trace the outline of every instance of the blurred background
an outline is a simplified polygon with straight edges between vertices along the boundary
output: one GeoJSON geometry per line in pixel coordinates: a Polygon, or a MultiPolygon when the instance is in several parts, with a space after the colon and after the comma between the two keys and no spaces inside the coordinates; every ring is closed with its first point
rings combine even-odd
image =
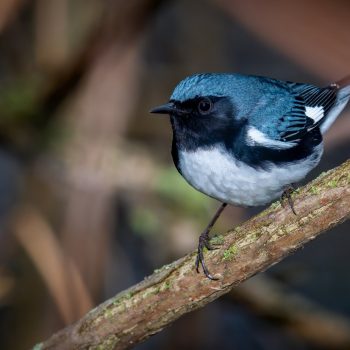
{"type": "MultiPolygon", "coordinates": [[[[219,204],[190,188],[175,170],[170,156],[171,134],[168,118],[156,118],[147,114],[151,107],[166,102],[177,82],[189,74],[208,71],[227,71],[270,76],[281,79],[326,85],[350,73],[350,1],[206,0],[0,0],[0,349],[26,349],[82,316],[92,307],[138,281],[155,269],[195,249],[199,234],[219,204]]],[[[203,309],[189,314],[136,348],[141,349],[350,349],[350,246],[349,223],[345,223],[310,244],[268,271],[253,278],[203,309]]],[[[326,136],[326,150],[321,164],[311,176],[338,165],[350,157],[350,113],[348,108],[326,136]]],[[[213,231],[223,233],[262,209],[249,210],[230,207],[213,231]]]]}

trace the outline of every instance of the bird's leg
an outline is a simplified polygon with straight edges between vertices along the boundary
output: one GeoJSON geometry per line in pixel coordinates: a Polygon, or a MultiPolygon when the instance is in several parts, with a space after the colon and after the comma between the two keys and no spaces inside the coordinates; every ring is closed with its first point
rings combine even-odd
{"type": "Polygon", "coordinates": [[[284,200],[287,199],[288,201],[288,203],[294,214],[297,215],[295,210],[294,207],[294,203],[291,195],[295,189],[295,185],[293,184],[291,184],[285,188],[283,193],[282,194],[280,198],[281,205],[284,206],[284,200]]]}
{"type": "Polygon", "coordinates": [[[195,264],[197,272],[199,273],[199,264],[201,264],[203,271],[206,276],[207,277],[212,280],[217,280],[217,278],[213,277],[210,273],[205,264],[204,260],[203,251],[204,247],[205,247],[209,250],[213,250],[214,248],[210,245],[209,240],[210,240],[209,235],[210,232],[215,223],[227,205],[227,203],[222,203],[213,217],[210,221],[206,228],[201,234],[199,237],[199,239],[197,251],[197,255],[195,264]]]}

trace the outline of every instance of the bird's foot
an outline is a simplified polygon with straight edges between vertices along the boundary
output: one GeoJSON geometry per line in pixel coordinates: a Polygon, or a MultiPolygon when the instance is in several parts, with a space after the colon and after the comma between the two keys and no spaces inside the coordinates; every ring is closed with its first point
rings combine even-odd
{"type": "Polygon", "coordinates": [[[218,278],[213,277],[206,266],[203,253],[204,248],[207,248],[209,250],[217,249],[211,246],[209,237],[209,233],[217,220],[227,205],[227,203],[222,203],[211,220],[210,221],[206,228],[201,234],[199,238],[198,246],[197,251],[197,255],[195,264],[197,272],[199,273],[199,264],[201,264],[203,271],[207,278],[211,279],[212,280],[217,280],[218,278]]]}
{"type": "Polygon", "coordinates": [[[284,206],[284,202],[286,198],[288,201],[288,203],[294,215],[298,215],[297,214],[294,207],[294,203],[292,198],[292,194],[295,190],[295,187],[293,183],[285,188],[280,198],[280,201],[283,208],[284,206]]]}
{"type": "Polygon", "coordinates": [[[219,278],[214,277],[209,271],[205,264],[203,251],[205,247],[209,250],[213,250],[218,249],[213,247],[210,243],[209,232],[210,231],[206,230],[200,235],[199,239],[197,251],[197,255],[195,264],[197,272],[198,274],[199,272],[199,264],[201,264],[203,271],[207,278],[211,279],[212,280],[216,280],[219,278]]]}

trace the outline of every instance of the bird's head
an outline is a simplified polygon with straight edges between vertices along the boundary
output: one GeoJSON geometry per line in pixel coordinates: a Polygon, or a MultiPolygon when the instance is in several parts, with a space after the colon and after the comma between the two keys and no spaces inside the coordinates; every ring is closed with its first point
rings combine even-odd
{"type": "Polygon", "coordinates": [[[216,119],[221,120],[233,116],[233,105],[229,96],[225,95],[225,90],[222,85],[225,75],[223,74],[198,74],[189,77],[183,80],[177,85],[172,94],[168,103],[154,108],[149,112],[160,114],[167,114],[174,118],[183,120],[184,123],[192,123],[196,122],[201,124],[201,122],[216,119]]]}
{"type": "Polygon", "coordinates": [[[180,82],[176,87],[173,92],[168,103],[154,108],[149,112],[160,114],[170,115],[173,128],[175,133],[198,135],[204,136],[209,133],[213,136],[215,133],[228,132],[228,130],[237,129],[244,121],[242,110],[242,105],[239,101],[245,98],[246,94],[241,95],[240,89],[243,85],[246,89],[246,82],[241,75],[220,73],[208,73],[204,74],[198,74],[188,77],[180,82]]]}

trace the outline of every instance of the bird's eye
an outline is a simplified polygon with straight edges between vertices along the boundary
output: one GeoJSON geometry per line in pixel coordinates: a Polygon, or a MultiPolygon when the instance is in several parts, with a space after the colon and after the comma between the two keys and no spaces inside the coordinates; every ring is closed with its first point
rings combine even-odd
{"type": "Polygon", "coordinates": [[[202,115],[207,114],[211,112],[213,106],[212,102],[209,98],[205,98],[201,100],[200,100],[198,104],[198,110],[202,115]]]}

